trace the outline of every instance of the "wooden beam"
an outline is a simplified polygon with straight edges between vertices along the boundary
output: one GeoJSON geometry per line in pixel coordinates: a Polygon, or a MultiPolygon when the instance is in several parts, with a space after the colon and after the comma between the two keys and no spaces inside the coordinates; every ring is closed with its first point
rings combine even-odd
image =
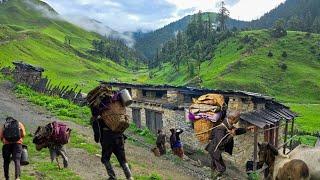
{"type": "Polygon", "coordinates": [[[276,125],[277,128],[276,129],[275,142],[275,146],[277,147],[278,146],[279,134],[279,121],[276,125]]]}
{"type": "MultiPolygon", "coordinates": [[[[293,137],[294,131],[293,133],[294,129],[294,119],[292,119],[291,128],[291,137],[293,137]]],[[[292,150],[292,138],[290,141],[289,147],[290,145],[290,150],[292,150]]]]}
{"type": "Polygon", "coordinates": [[[254,130],[254,158],[253,156],[254,159],[253,160],[254,164],[253,171],[256,171],[256,167],[257,157],[257,152],[258,140],[258,136],[257,129],[258,129],[255,125],[254,130]]]}
{"type": "Polygon", "coordinates": [[[286,152],[287,142],[286,144],[287,139],[288,125],[288,120],[286,120],[285,128],[285,132],[284,143],[285,143],[283,149],[283,153],[285,156],[286,152]]]}

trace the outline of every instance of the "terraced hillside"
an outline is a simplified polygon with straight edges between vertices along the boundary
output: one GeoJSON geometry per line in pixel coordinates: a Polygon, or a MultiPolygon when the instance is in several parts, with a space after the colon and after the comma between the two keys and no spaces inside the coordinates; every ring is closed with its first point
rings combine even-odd
{"type": "Polygon", "coordinates": [[[124,67],[115,63],[109,59],[97,57],[91,55],[87,52],[92,49],[92,40],[103,38],[99,35],[85,30],[72,24],[60,19],[56,12],[49,6],[41,1],[33,0],[24,1],[16,0],[11,0],[0,5],[0,62],[0,66],[10,66],[12,61],[21,60],[46,68],[46,73],[53,82],[57,84],[61,81],[65,84],[71,85],[76,84],[83,85],[82,89],[87,90],[93,87],[97,83],[96,80],[115,80],[119,79],[125,81],[131,81],[134,75],[124,67]]]}

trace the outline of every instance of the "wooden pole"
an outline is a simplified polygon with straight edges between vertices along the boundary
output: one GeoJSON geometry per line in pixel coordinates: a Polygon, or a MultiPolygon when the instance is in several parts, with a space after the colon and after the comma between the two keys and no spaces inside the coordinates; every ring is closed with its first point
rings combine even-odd
{"type": "Polygon", "coordinates": [[[254,164],[253,171],[256,171],[256,167],[257,157],[257,153],[258,139],[257,127],[255,125],[254,130],[254,158],[253,156],[254,159],[253,160],[254,164]]]}
{"type": "Polygon", "coordinates": [[[285,144],[283,148],[283,153],[285,156],[286,152],[287,142],[286,144],[287,139],[288,127],[288,121],[286,120],[285,130],[285,134],[284,141],[285,144]]]}
{"type": "MultiPolygon", "coordinates": [[[[294,131],[294,119],[292,119],[291,130],[291,137],[293,137],[294,131]]],[[[292,143],[293,139],[291,138],[290,143],[289,147],[290,145],[290,150],[292,150],[292,143]]]]}
{"type": "Polygon", "coordinates": [[[275,146],[277,147],[279,143],[278,144],[279,136],[279,121],[276,125],[277,128],[276,129],[275,142],[275,146]]]}

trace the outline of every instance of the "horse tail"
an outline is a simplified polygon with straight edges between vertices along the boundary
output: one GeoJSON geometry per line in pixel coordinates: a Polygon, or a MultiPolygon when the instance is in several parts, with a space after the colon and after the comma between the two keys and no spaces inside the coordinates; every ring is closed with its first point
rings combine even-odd
{"type": "Polygon", "coordinates": [[[300,177],[304,179],[309,179],[310,178],[310,174],[309,169],[306,163],[304,161],[302,165],[301,163],[301,166],[300,177]]]}

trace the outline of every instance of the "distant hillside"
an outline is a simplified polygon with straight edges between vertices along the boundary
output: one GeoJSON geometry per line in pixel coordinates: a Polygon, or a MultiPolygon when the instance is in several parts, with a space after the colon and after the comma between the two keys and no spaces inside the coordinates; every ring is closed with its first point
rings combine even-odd
{"type": "MultiPolygon", "coordinates": [[[[90,32],[63,20],[53,15],[57,13],[48,5],[43,2],[36,0],[20,1],[22,0],[10,0],[0,5],[0,66],[6,66],[11,65],[11,62],[17,60],[23,60],[46,69],[46,75],[56,83],[61,81],[71,85],[76,83],[87,88],[97,83],[96,80],[115,80],[120,79],[126,81],[131,81],[133,76],[126,68],[114,62],[110,59],[90,53],[93,49],[92,40],[103,40],[108,47],[118,47],[115,42],[106,39],[96,33],[90,32]],[[46,9],[54,14],[46,14],[46,9]]],[[[128,60],[127,67],[140,65],[129,59],[121,58],[120,64],[125,64],[124,60],[128,60]]]]}
{"type": "Polygon", "coordinates": [[[244,90],[266,94],[274,96],[283,101],[316,103],[320,102],[319,92],[320,94],[320,35],[316,34],[310,34],[299,32],[288,32],[287,36],[280,38],[272,38],[267,30],[260,30],[258,31],[251,31],[243,32],[227,39],[219,44],[214,52],[215,56],[212,60],[206,61],[200,65],[202,70],[194,69],[194,75],[190,75],[188,64],[186,58],[180,66],[180,70],[178,72],[171,63],[166,63],[161,66],[154,69],[151,73],[152,78],[149,83],[169,83],[175,85],[195,84],[195,81],[203,87],[218,89],[229,89],[244,90]]]}
{"type": "Polygon", "coordinates": [[[247,27],[256,28],[268,28],[272,27],[275,21],[282,18],[285,22],[287,27],[292,30],[307,31],[313,32],[320,33],[320,0],[286,0],[286,1],[260,18],[249,23],[247,27]]]}
{"type": "MultiPolygon", "coordinates": [[[[175,22],[173,22],[165,26],[164,27],[154,31],[146,33],[139,32],[135,33],[136,44],[135,47],[138,51],[142,52],[149,60],[153,59],[156,53],[157,49],[159,49],[161,46],[163,44],[174,37],[178,31],[182,31],[186,30],[187,26],[195,15],[189,15],[175,22]]],[[[245,27],[245,22],[230,19],[227,23],[228,27],[230,28],[234,27],[241,28],[245,27]]],[[[203,17],[206,17],[210,15],[213,21],[213,23],[216,23],[216,19],[217,15],[216,13],[203,13],[203,17]]]]}

